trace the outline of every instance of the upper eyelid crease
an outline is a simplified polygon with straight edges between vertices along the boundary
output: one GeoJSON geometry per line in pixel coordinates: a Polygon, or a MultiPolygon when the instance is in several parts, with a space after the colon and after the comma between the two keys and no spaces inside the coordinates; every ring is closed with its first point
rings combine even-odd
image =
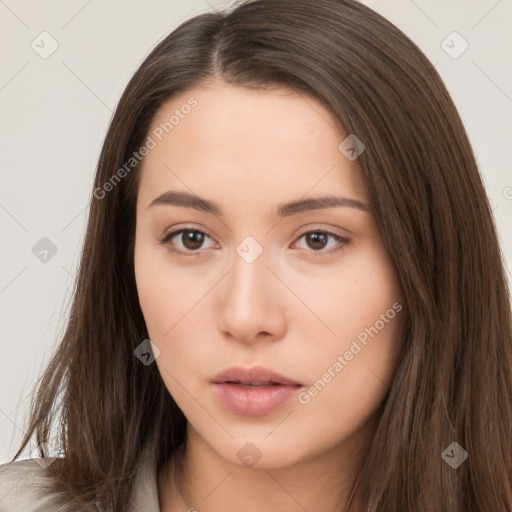
{"type": "MultiPolygon", "coordinates": [[[[287,217],[307,211],[335,207],[349,207],[366,212],[370,212],[370,205],[356,199],[334,196],[326,196],[320,197],[304,199],[283,204],[278,206],[276,214],[280,217],[287,217]]],[[[196,195],[185,192],[168,191],[154,199],[145,209],[148,209],[157,205],[171,205],[191,208],[218,216],[222,216],[222,209],[217,203],[201,198],[196,195]]]]}

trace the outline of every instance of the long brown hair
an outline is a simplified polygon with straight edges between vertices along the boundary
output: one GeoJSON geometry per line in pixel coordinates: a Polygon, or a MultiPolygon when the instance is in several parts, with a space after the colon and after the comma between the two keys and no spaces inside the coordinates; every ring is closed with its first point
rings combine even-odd
{"type": "Polygon", "coordinates": [[[98,192],[146,141],[150,123],[160,106],[174,95],[217,79],[242,87],[265,88],[283,85],[319,101],[332,112],[346,134],[355,134],[367,147],[358,160],[367,184],[379,231],[397,270],[405,298],[407,313],[404,345],[371,449],[354,485],[364,496],[364,511],[512,511],[512,342],[510,300],[492,213],[468,138],[453,102],[435,68],[412,41],[383,17],[353,0],[258,0],[243,2],[230,12],[201,14],[186,21],[156,46],[129,82],[112,119],[98,163],[86,236],[69,321],[60,345],[38,385],[27,432],[14,461],[34,435],[44,457],[54,429],[63,457],[47,468],[55,492],[73,509],[87,510],[95,501],[122,511],[128,509],[135,472],[146,449],[159,465],[170,458],[186,437],[186,419],[166,389],[155,364],[145,367],[134,355],[134,350],[148,335],[138,301],[133,262],[138,165],[101,196],[98,192]],[[456,470],[441,454],[456,441],[469,456],[456,470]]]}

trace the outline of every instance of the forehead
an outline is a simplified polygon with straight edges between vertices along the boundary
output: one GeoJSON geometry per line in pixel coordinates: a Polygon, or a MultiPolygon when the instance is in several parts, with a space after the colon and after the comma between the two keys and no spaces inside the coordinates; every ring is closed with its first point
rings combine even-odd
{"type": "Polygon", "coordinates": [[[168,189],[177,189],[227,200],[233,195],[247,204],[263,203],[274,199],[303,197],[310,189],[313,193],[340,192],[366,201],[365,187],[357,161],[351,162],[337,148],[346,136],[338,127],[337,121],[325,107],[313,98],[285,88],[257,90],[216,83],[204,89],[191,89],[181,93],[164,104],[154,117],[148,134],[155,144],[144,159],[139,190],[139,201],[146,205],[157,195],[168,189]]]}

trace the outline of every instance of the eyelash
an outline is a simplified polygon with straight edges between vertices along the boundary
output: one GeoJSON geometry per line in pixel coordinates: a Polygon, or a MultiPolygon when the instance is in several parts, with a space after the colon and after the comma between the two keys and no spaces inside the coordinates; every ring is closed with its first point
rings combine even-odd
{"type": "MultiPolygon", "coordinates": [[[[201,250],[193,251],[182,251],[173,247],[168,243],[171,239],[180,234],[187,231],[204,235],[210,238],[208,234],[198,229],[188,228],[185,227],[168,233],[161,239],[157,240],[161,244],[169,248],[168,249],[181,256],[197,256],[201,255],[201,250]]],[[[320,256],[331,255],[343,250],[350,240],[327,230],[311,230],[303,233],[296,239],[299,240],[306,235],[314,233],[316,234],[320,233],[334,238],[338,242],[342,244],[341,247],[334,250],[322,251],[317,251],[313,250],[309,251],[311,254],[320,256]]]]}

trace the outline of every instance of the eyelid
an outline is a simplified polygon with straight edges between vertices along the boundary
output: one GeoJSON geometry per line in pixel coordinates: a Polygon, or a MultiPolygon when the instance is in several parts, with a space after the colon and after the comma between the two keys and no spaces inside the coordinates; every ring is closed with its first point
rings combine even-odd
{"type": "Polygon", "coordinates": [[[206,235],[211,239],[216,241],[214,237],[205,229],[201,227],[201,228],[191,225],[179,224],[165,230],[165,233],[162,238],[166,238],[170,235],[175,235],[179,233],[177,232],[188,231],[199,232],[206,235]]]}
{"type": "MultiPolygon", "coordinates": [[[[348,238],[344,236],[340,233],[335,231],[336,228],[327,227],[317,224],[310,224],[300,228],[300,229],[295,232],[293,236],[298,237],[311,232],[322,232],[327,233],[340,238],[348,240],[348,238]]],[[[337,228],[339,230],[341,228],[337,228]]]]}

